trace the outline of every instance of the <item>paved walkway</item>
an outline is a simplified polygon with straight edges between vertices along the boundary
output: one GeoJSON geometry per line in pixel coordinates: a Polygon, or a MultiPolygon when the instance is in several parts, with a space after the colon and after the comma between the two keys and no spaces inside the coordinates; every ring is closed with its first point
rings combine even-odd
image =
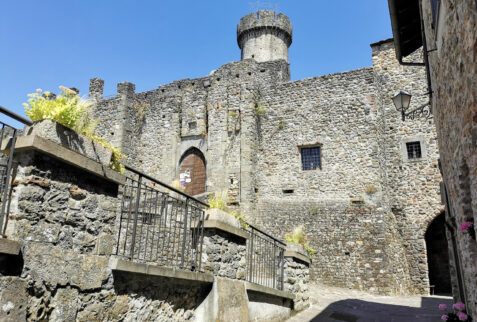
{"type": "Polygon", "coordinates": [[[335,322],[339,321],[356,322],[410,322],[414,321],[429,322],[433,321],[438,322],[443,312],[438,310],[438,305],[443,302],[450,308],[452,304],[452,298],[445,296],[383,296],[373,295],[363,292],[326,286],[312,285],[310,287],[310,293],[314,304],[308,309],[296,315],[287,321],[290,322],[335,322]]]}

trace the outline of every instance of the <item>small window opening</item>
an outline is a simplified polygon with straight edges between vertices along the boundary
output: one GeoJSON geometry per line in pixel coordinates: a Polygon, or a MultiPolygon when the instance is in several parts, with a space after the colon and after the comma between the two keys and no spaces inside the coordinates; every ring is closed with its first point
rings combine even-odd
{"type": "Polygon", "coordinates": [[[253,58],[256,56],[254,55],[250,56],[253,58]]]}
{"type": "Polygon", "coordinates": [[[265,69],[261,69],[260,72],[264,73],[266,70],[265,69]]]}
{"type": "Polygon", "coordinates": [[[285,189],[281,191],[285,194],[293,194],[294,192],[294,190],[292,189],[285,189]]]}
{"type": "Polygon", "coordinates": [[[166,91],[163,89],[161,89],[161,92],[164,93],[166,91]]]}
{"type": "Polygon", "coordinates": [[[350,252],[345,252],[345,255],[350,256],[350,252]]]}
{"type": "Polygon", "coordinates": [[[233,178],[230,179],[230,184],[233,184],[234,182],[233,178]]]}
{"type": "Polygon", "coordinates": [[[215,79],[218,81],[220,81],[220,78],[215,79]]]}
{"type": "Polygon", "coordinates": [[[142,223],[147,225],[151,225],[153,221],[153,216],[155,216],[151,213],[145,213],[142,218],[142,223]]]}
{"type": "Polygon", "coordinates": [[[256,188],[254,189],[255,193],[258,193],[258,188],[256,188]]]}
{"type": "Polygon", "coordinates": [[[239,74],[236,74],[236,78],[239,78],[239,74]]]}
{"type": "Polygon", "coordinates": [[[189,122],[188,124],[189,130],[193,130],[197,128],[197,123],[195,122],[189,122]]]}
{"type": "Polygon", "coordinates": [[[252,73],[250,72],[248,72],[249,77],[252,73]]]}
{"type": "Polygon", "coordinates": [[[422,156],[421,148],[419,140],[415,142],[410,142],[406,143],[407,155],[408,153],[408,159],[420,159],[422,156]]]}
{"type": "Polygon", "coordinates": [[[309,147],[305,148],[305,147],[301,148],[302,170],[313,170],[320,169],[322,168],[321,161],[321,149],[320,145],[315,147],[309,147]]]}

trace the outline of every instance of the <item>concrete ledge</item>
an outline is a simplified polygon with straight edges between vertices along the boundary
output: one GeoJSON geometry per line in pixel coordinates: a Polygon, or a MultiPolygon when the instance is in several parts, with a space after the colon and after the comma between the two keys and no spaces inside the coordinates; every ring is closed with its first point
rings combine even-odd
{"type": "Polygon", "coordinates": [[[250,235],[249,233],[239,228],[237,228],[221,221],[217,220],[213,219],[215,220],[208,220],[204,221],[204,229],[216,229],[242,238],[247,239],[251,236],[250,235]]]}
{"type": "Polygon", "coordinates": [[[19,255],[21,248],[21,243],[11,240],[3,238],[0,238],[0,254],[17,255],[19,255]]]}
{"type": "Polygon", "coordinates": [[[258,284],[247,282],[245,282],[246,290],[270,295],[287,299],[294,300],[295,296],[292,293],[271,288],[263,286],[258,284]]]}
{"type": "Polygon", "coordinates": [[[203,282],[209,283],[213,283],[214,279],[213,275],[211,274],[196,272],[191,272],[189,271],[171,268],[148,264],[142,263],[138,263],[126,260],[115,258],[111,258],[109,264],[110,268],[114,271],[118,271],[148,275],[166,277],[184,280],[203,282]]]}
{"type": "Polygon", "coordinates": [[[309,257],[302,254],[298,252],[286,250],[284,253],[284,257],[290,257],[306,263],[309,266],[311,264],[311,260],[309,257]]]}
{"type": "MultiPolygon", "coordinates": [[[[35,150],[48,155],[98,176],[118,184],[125,184],[125,176],[122,175],[106,166],[99,163],[65,147],[54,142],[35,135],[31,135],[29,136],[22,136],[18,137],[15,146],[15,153],[26,151],[35,150]]],[[[11,138],[3,141],[1,147],[2,152],[9,153],[11,145],[11,138]]]]}

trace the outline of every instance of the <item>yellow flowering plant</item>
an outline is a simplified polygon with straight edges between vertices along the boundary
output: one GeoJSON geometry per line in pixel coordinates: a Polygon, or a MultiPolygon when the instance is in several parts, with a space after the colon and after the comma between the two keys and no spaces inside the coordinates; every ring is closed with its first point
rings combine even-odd
{"type": "Polygon", "coordinates": [[[42,93],[42,89],[37,89],[36,92],[28,95],[28,103],[23,104],[27,116],[34,122],[48,119],[52,120],[85,136],[111,150],[112,152],[110,167],[114,170],[120,173],[124,173],[124,167],[119,160],[125,157],[120,151],[104,139],[95,135],[95,129],[98,122],[91,117],[90,106],[89,102],[79,97],[76,92],[63,86],[60,86],[61,94],[55,97],[51,92],[46,91],[42,93]]]}

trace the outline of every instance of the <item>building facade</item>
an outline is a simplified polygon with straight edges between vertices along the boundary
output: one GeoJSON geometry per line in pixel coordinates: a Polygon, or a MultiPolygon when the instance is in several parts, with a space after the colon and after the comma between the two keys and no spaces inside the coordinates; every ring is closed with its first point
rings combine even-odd
{"type": "Polygon", "coordinates": [[[453,295],[456,301],[465,301],[469,313],[475,318],[477,314],[477,243],[475,237],[475,223],[477,219],[477,89],[477,50],[477,2],[470,0],[440,1],[432,0],[421,0],[401,2],[389,0],[389,4],[396,47],[397,59],[405,63],[413,60],[407,57],[407,53],[420,46],[425,48],[424,62],[428,75],[429,90],[432,94],[430,101],[435,121],[439,146],[439,155],[443,178],[442,192],[446,200],[446,231],[449,248],[453,295]],[[474,224],[467,229],[460,229],[465,222],[474,224]]]}
{"type": "MultiPolygon", "coordinates": [[[[442,221],[444,208],[439,191],[438,149],[434,122],[430,114],[403,121],[393,105],[391,98],[397,90],[405,90],[413,94],[412,105],[417,106],[427,101],[426,69],[421,66],[402,66],[396,58],[392,39],[371,44],[373,66],[355,70],[290,82],[288,48],[292,42],[292,26],[287,16],[270,11],[261,11],[243,17],[237,27],[238,44],[242,50],[242,60],[224,65],[203,78],[179,80],[146,92],[136,93],[134,83],[119,83],[117,97],[102,99],[104,81],[98,78],[91,79],[89,97],[95,104],[95,114],[100,120],[99,133],[127,154],[127,163],[167,183],[178,182],[186,192],[200,196],[220,192],[226,194],[228,207],[242,213],[248,221],[282,238],[298,226],[303,226],[311,246],[318,251],[311,268],[311,279],[322,283],[364,290],[382,294],[428,294],[431,289],[444,293],[450,292],[448,259],[438,237],[444,232],[442,221]]],[[[422,60],[422,51],[416,50],[411,56],[422,60]]]]}

